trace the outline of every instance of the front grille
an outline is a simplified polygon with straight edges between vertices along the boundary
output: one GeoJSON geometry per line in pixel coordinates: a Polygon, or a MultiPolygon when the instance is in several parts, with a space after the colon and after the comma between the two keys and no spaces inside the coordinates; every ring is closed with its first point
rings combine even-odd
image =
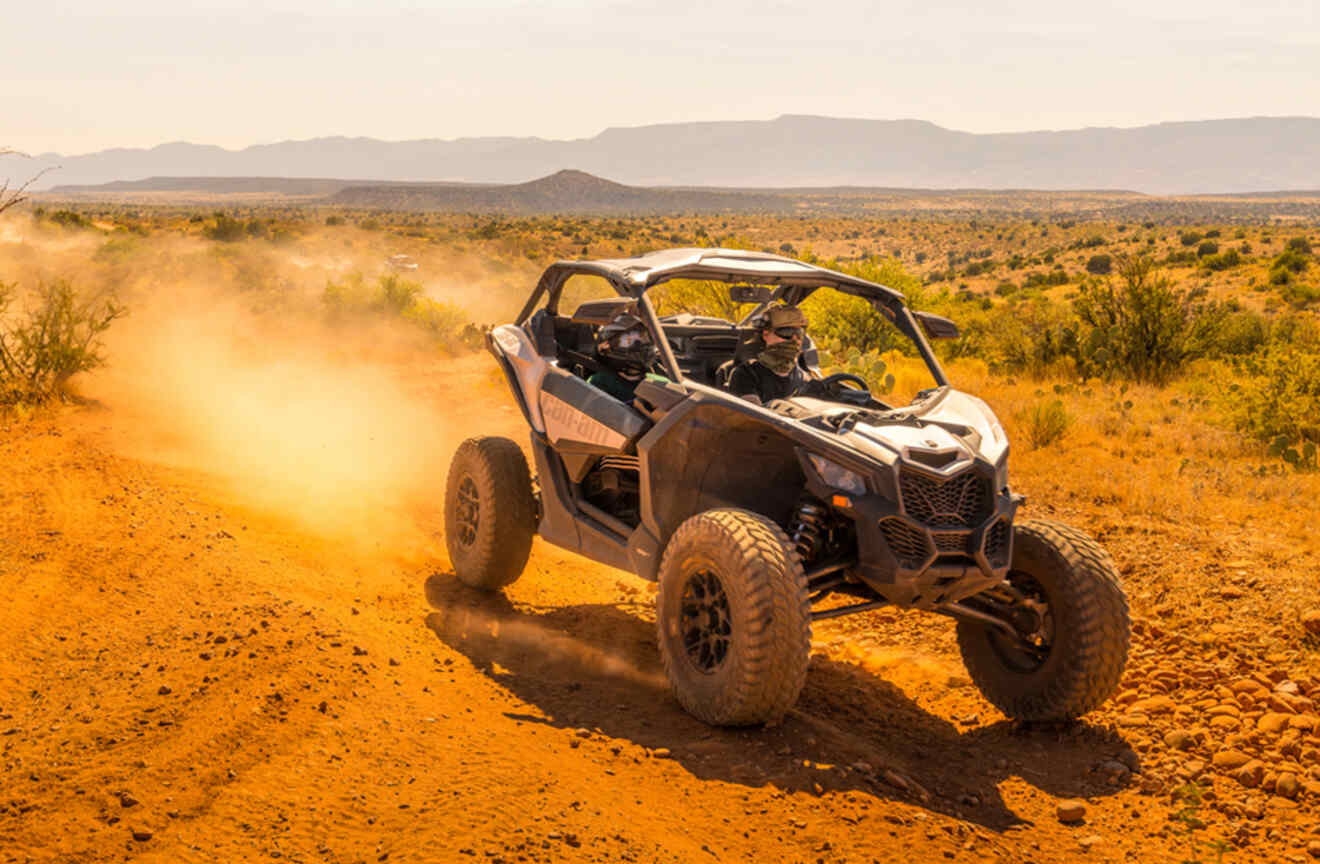
{"type": "Polygon", "coordinates": [[[1000,520],[991,527],[985,539],[985,557],[993,562],[1002,560],[1009,552],[1010,528],[1008,521],[1000,520]]]}
{"type": "Polygon", "coordinates": [[[880,520],[879,527],[892,552],[903,567],[916,568],[925,562],[929,555],[924,532],[897,518],[891,517],[880,520]]]}
{"type": "Polygon", "coordinates": [[[955,534],[937,533],[933,535],[937,551],[941,554],[966,554],[970,534],[961,532],[955,534]]]}
{"type": "Polygon", "coordinates": [[[903,467],[900,471],[900,492],[905,510],[910,517],[933,528],[971,528],[988,518],[993,504],[989,480],[970,470],[945,480],[935,479],[903,467]]]}

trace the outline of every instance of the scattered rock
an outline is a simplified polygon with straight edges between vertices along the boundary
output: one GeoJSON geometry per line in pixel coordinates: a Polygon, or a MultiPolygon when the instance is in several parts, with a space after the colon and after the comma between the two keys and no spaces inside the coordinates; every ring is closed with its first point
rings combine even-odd
{"type": "Polygon", "coordinates": [[[170,695],[172,691],[171,688],[165,685],[163,685],[158,688],[158,695],[170,695]]]}
{"type": "Polygon", "coordinates": [[[1193,779],[1199,776],[1205,769],[1205,762],[1197,759],[1193,759],[1188,761],[1182,766],[1181,773],[1189,779],[1193,779]]]}
{"type": "Polygon", "coordinates": [[[369,653],[367,650],[362,648],[359,646],[354,646],[352,650],[353,656],[365,656],[369,653]]]}
{"type": "Polygon", "coordinates": [[[1087,808],[1086,802],[1078,799],[1064,799],[1057,802],[1056,814],[1059,821],[1063,823],[1078,823],[1085,819],[1087,808]]]}
{"type": "Polygon", "coordinates": [[[1312,840],[1306,845],[1306,850],[1309,855],[1314,858],[1320,858],[1320,840],[1312,840]]]}
{"type": "Polygon", "coordinates": [[[1314,635],[1320,635],[1320,609],[1314,609],[1306,612],[1301,616],[1301,622],[1306,631],[1314,635]]]}
{"type": "Polygon", "coordinates": [[[1084,851],[1088,851],[1092,848],[1103,843],[1103,838],[1098,835],[1089,835],[1078,839],[1078,844],[1084,851]]]}
{"type": "Polygon", "coordinates": [[[1130,711],[1134,714],[1142,714],[1146,715],[1168,713],[1174,711],[1176,704],[1168,695],[1157,695],[1137,702],[1132,705],[1130,711]]]}
{"type": "Polygon", "coordinates": [[[1123,715],[1118,718],[1118,725],[1129,728],[1138,728],[1148,726],[1150,722],[1149,718],[1146,714],[1131,713],[1123,715]]]}
{"type": "Polygon", "coordinates": [[[1240,751],[1234,750],[1221,750],[1213,755],[1212,760],[1212,764],[1217,768],[1228,771],[1234,770],[1243,766],[1252,761],[1251,757],[1240,751]]]}
{"type": "Polygon", "coordinates": [[[670,748],[660,747],[651,751],[651,756],[654,758],[659,758],[663,759],[672,757],[672,754],[670,748]]]}
{"type": "Polygon", "coordinates": [[[881,774],[882,779],[890,785],[902,791],[906,791],[910,786],[906,778],[891,769],[885,769],[881,774]]]}
{"type": "Polygon", "coordinates": [[[1269,734],[1277,734],[1289,725],[1290,720],[1293,715],[1288,713],[1273,712],[1264,714],[1257,722],[1257,729],[1262,732],[1269,734]]]}
{"type": "Polygon", "coordinates": [[[388,665],[395,667],[400,666],[400,662],[396,659],[391,657],[388,661],[388,665]]]}
{"type": "Polygon", "coordinates": [[[153,835],[152,832],[143,828],[134,828],[130,830],[133,840],[140,842],[145,842],[151,840],[153,835]]]}
{"type": "Polygon", "coordinates": [[[574,731],[574,735],[578,738],[586,739],[591,737],[591,730],[584,728],[579,728],[574,731]]]}
{"type": "Polygon", "coordinates": [[[1097,767],[1097,771],[1107,776],[1110,780],[1115,782],[1123,780],[1130,774],[1130,770],[1126,764],[1117,760],[1111,759],[1100,763],[1097,767]]]}
{"type": "Polygon", "coordinates": [[[119,792],[119,800],[122,807],[129,808],[137,805],[140,802],[128,792],[119,792]]]}
{"type": "Polygon", "coordinates": [[[1253,759],[1230,773],[1231,777],[1247,788],[1254,788],[1260,785],[1265,773],[1265,766],[1262,761],[1253,759]]]}
{"type": "Polygon", "coordinates": [[[1277,778],[1275,784],[1275,794],[1288,799],[1295,798],[1299,789],[1299,785],[1298,780],[1295,774],[1291,772],[1283,772],[1277,778]]]}
{"type": "Polygon", "coordinates": [[[1175,729],[1165,734],[1163,739],[1166,746],[1172,749],[1183,750],[1189,749],[1194,743],[1194,738],[1191,733],[1184,729],[1175,729]]]}

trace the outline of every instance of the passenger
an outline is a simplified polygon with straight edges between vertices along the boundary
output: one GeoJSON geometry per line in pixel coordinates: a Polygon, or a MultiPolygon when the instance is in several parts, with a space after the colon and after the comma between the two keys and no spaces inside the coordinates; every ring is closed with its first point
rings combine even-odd
{"type": "Polygon", "coordinates": [[[798,361],[805,340],[807,321],[805,314],[795,306],[780,305],[771,307],[765,314],[761,334],[765,347],[755,358],[738,364],[730,371],[727,388],[732,394],[744,397],[755,397],[763,404],[800,394],[814,380],[798,361]]]}
{"type": "Polygon", "coordinates": [[[644,379],[662,382],[669,380],[650,371],[659,354],[643,321],[631,312],[624,312],[602,327],[597,336],[597,356],[604,368],[589,377],[587,381],[622,402],[632,404],[638,384],[644,379]]]}

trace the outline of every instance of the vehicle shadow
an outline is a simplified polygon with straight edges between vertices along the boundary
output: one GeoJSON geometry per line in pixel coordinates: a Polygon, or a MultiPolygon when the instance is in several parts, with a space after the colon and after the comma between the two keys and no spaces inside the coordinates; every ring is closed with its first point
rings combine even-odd
{"type": "Polygon", "coordinates": [[[544,715],[518,714],[515,719],[571,730],[586,729],[654,751],[662,748],[696,777],[759,787],[769,785],[795,792],[851,791],[881,799],[900,800],[1000,831],[1026,823],[1004,801],[997,784],[1014,775],[1054,797],[1095,797],[1111,794],[1119,788],[1092,770],[1096,764],[1131,749],[1117,733],[1081,722],[1062,727],[1030,728],[1006,721],[961,731],[952,721],[925,711],[899,688],[857,665],[814,655],[799,704],[780,725],[772,728],[714,729],[687,715],[671,695],[661,666],[652,623],[613,603],[521,610],[499,594],[484,594],[464,587],[450,574],[434,574],[425,583],[426,597],[433,610],[425,623],[443,643],[467,657],[481,672],[544,715]]]}

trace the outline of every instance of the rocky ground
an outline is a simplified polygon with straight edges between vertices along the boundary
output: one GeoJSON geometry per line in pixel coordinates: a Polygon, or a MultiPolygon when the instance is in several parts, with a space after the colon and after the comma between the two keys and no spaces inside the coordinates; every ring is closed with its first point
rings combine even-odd
{"type": "MultiPolygon", "coordinates": [[[[795,861],[810,862],[969,861],[1305,861],[1320,857],[1320,671],[1313,639],[1295,613],[1257,599],[1252,580],[1267,579],[1271,552],[1242,539],[1231,558],[1198,553],[1194,527],[1112,515],[1037,496],[1026,514],[1070,521],[1100,536],[1117,560],[1135,607],[1131,662],[1117,699],[1079,724],[1041,729],[1007,722],[969,685],[946,619],[888,610],[818,624],[807,689],[786,722],[772,729],[713,730],[684,715],[667,691],[656,653],[649,584],[538,543],[525,576],[502,596],[479,596],[455,583],[423,509],[386,545],[326,535],[238,493],[223,477],[154,460],[124,445],[122,417],[105,405],[53,412],[0,425],[0,699],[0,861],[795,861]],[[1214,584],[1223,615],[1191,614],[1185,600],[1214,584]]],[[[480,385],[482,370],[446,382],[445,399],[468,399],[458,433],[504,429],[521,437],[515,417],[480,385]]]]}

